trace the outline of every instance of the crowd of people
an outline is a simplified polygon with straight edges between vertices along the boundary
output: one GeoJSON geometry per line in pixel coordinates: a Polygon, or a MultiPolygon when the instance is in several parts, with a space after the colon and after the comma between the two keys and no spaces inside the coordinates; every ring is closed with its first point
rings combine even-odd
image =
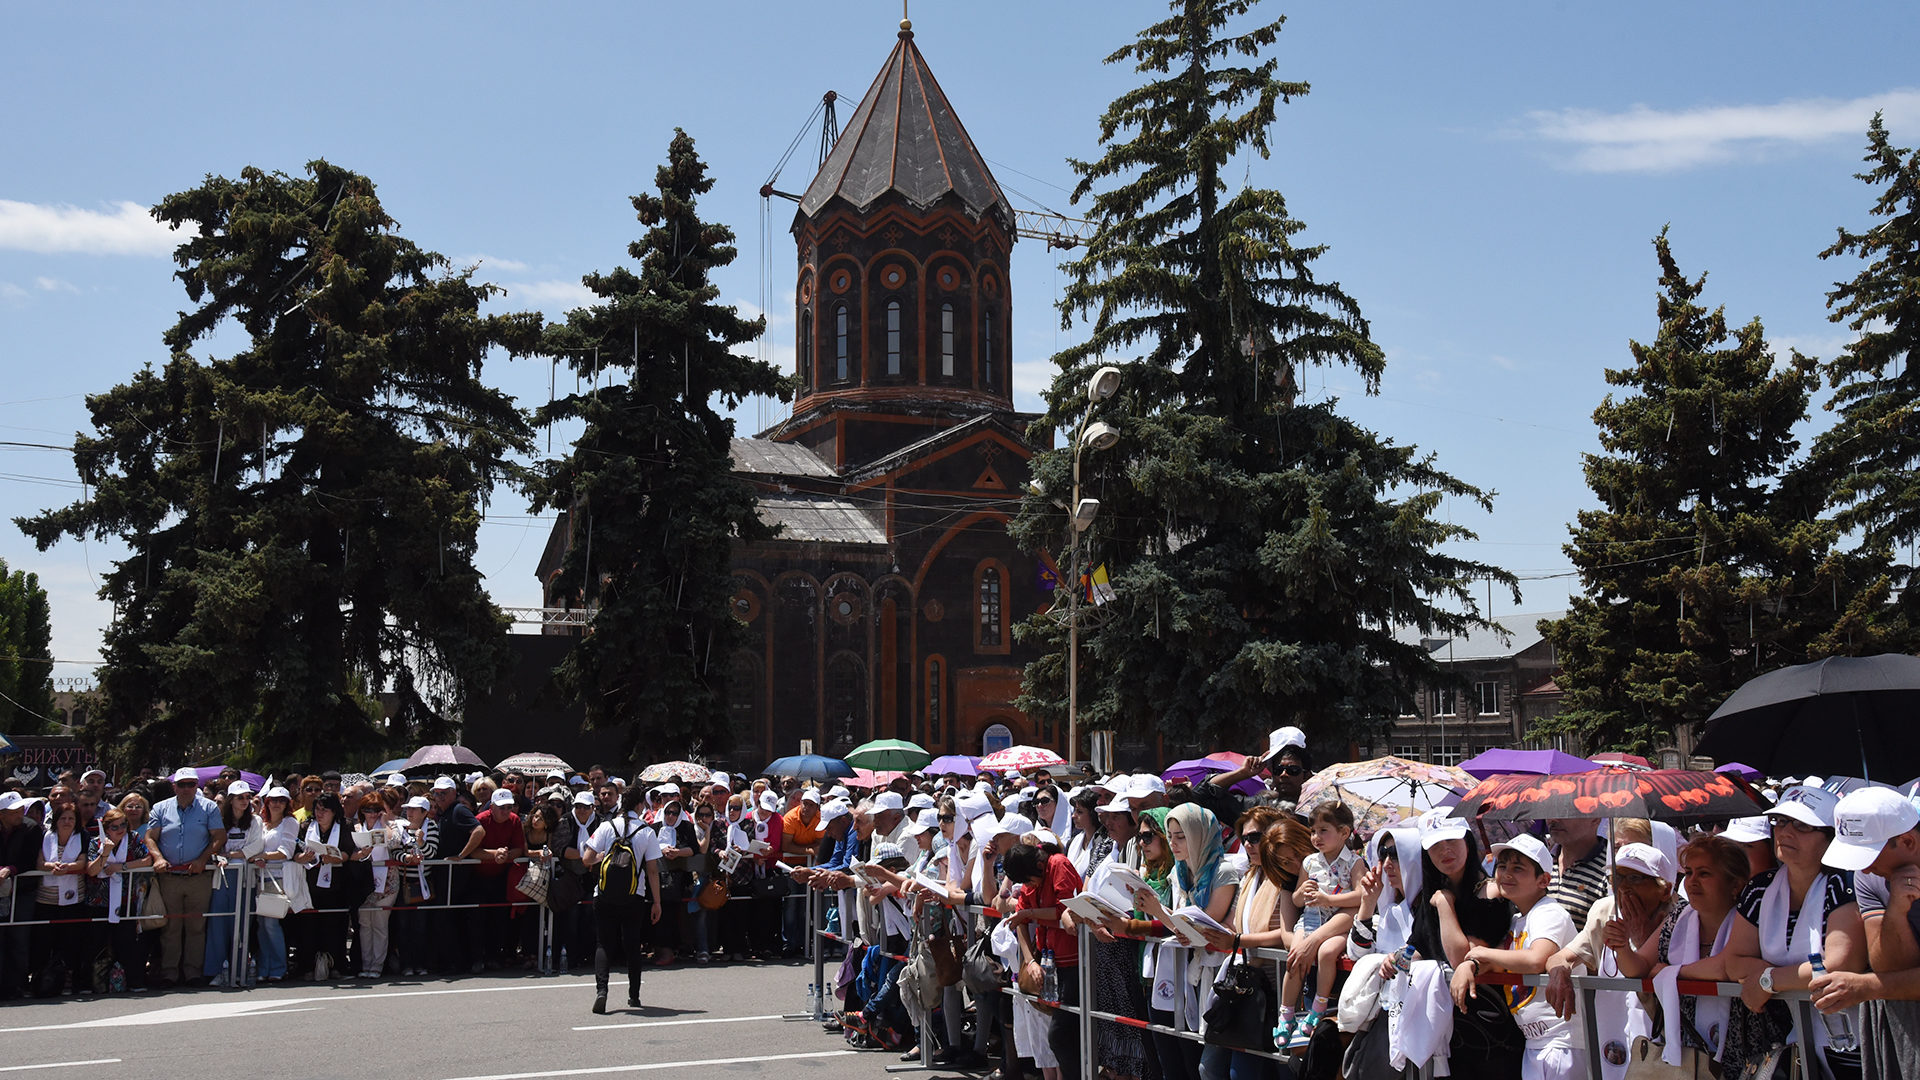
{"type": "Polygon", "coordinates": [[[724,772],[697,783],[632,784],[596,765],[583,773],[536,776],[500,770],[428,778],[296,775],[255,786],[230,769],[204,783],[192,768],[112,785],[101,769],[65,777],[42,794],[13,781],[0,788],[0,1001],[200,987],[479,973],[491,970],[587,971],[597,968],[603,993],[610,967],[632,964],[635,1003],[644,967],[794,957],[805,947],[804,918],[781,914],[792,880],[782,871],[783,833],[811,843],[819,833],[802,823],[800,783],[767,777],[734,787],[724,772]],[[235,948],[236,923],[247,919],[244,953],[235,948]]]}
{"type": "Polygon", "coordinates": [[[1443,1060],[1452,1076],[1561,1080],[1585,1073],[1588,1051],[1579,975],[1649,979],[1650,992],[1600,991],[1593,1019],[1609,1077],[1772,1076],[1796,1052],[1815,1076],[1920,1077],[1920,925],[1920,808],[1895,788],[1809,779],[1768,789],[1764,814],[1679,828],[1657,821],[1585,817],[1493,827],[1438,809],[1364,833],[1345,802],[1301,800],[1313,767],[1302,732],[1282,727],[1241,768],[1171,783],[1151,774],[906,774],[857,793],[835,779],[712,777],[630,785],[597,766],[582,774],[493,772],[380,780],[326,773],[252,785],[231,771],[203,784],[192,769],[113,787],[97,769],[41,793],[0,789],[0,997],[528,969],[595,972],[598,1013],[620,968],[638,1006],[646,967],[797,957],[817,929],[833,963],[828,1026],[854,1045],[1010,1080],[1075,1072],[1086,1049],[1114,1080],[1409,1077],[1443,1060]],[[1091,1049],[1079,1040],[1082,972],[1097,1013],[1091,1049]],[[1805,1015],[1781,997],[1806,990],[1819,1011],[1805,1015]],[[1700,983],[1739,984],[1738,995],[1705,994],[1700,983]],[[233,938],[240,916],[252,919],[241,951],[233,938]]]}
{"type": "Polygon", "coordinates": [[[1812,1077],[1920,1077],[1920,883],[1920,811],[1902,791],[1867,783],[1791,782],[1766,789],[1763,814],[1678,827],[1646,819],[1583,817],[1532,823],[1472,822],[1441,807],[1363,835],[1345,803],[1300,801],[1312,765],[1302,733],[1283,727],[1243,769],[1172,784],[1152,775],[906,778],[869,799],[821,795],[827,859],[791,877],[833,895],[849,950],[830,986],[838,1010],[827,1026],[855,1044],[962,1069],[994,1069],[992,1080],[1076,1074],[1082,1051],[1079,999],[1083,965],[1098,1019],[1093,1026],[1100,1075],[1116,1079],[1416,1078],[1424,1065],[1441,1075],[1558,1080],[1587,1075],[1588,1052],[1577,976],[1640,978],[1643,991],[1600,990],[1593,999],[1607,1077],[1784,1076],[1795,1053],[1812,1077]],[[1259,1044],[1245,1041],[1246,1010],[1268,1002],[1259,1044]],[[1738,996],[1707,993],[1701,983],[1738,984],[1738,996]],[[1812,996],[1811,1014],[1790,1006],[1800,990],[1812,996]],[[1245,994],[1250,977],[1263,982],[1264,995],[1245,994]]]}

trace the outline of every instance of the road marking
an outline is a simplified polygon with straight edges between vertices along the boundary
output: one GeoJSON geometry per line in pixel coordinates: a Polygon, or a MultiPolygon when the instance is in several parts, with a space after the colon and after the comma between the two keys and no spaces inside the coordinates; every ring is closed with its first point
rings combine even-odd
{"type": "Polygon", "coordinates": [[[41,1069],[121,1063],[123,1059],[98,1059],[9,1066],[0,1067],[0,1072],[8,1072],[41,1069]]]}
{"type": "Polygon", "coordinates": [[[571,1030],[578,1031],[587,1031],[711,1024],[755,1021],[778,1020],[782,1019],[781,1013],[755,1016],[680,1019],[657,1021],[576,1026],[571,1030]]]}
{"type": "Polygon", "coordinates": [[[545,1078],[602,1075],[618,1073],[788,1061],[846,1056],[856,1056],[853,1050],[833,1050],[820,1052],[635,1064],[629,1065],[491,1075],[456,1078],[456,1080],[539,1080],[545,1078]]]}

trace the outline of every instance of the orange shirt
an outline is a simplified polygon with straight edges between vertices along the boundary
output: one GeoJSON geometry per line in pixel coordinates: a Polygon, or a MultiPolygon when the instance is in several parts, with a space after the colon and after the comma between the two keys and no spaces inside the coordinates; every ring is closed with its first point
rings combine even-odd
{"type": "Polygon", "coordinates": [[[803,803],[783,815],[783,832],[788,847],[813,847],[824,833],[824,829],[817,816],[813,825],[805,824],[801,816],[806,804],[803,803]]]}

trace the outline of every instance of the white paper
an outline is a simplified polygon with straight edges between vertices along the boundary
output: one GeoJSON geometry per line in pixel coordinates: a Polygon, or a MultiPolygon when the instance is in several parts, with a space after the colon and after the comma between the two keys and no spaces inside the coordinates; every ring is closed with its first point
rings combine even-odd
{"type": "Polygon", "coordinates": [[[364,828],[356,828],[351,834],[355,846],[361,848],[371,847],[373,843],[373,834],[371,830],[364,828]]]}
{"type": "Polygon", "coordinates": [[[1196,906],[1189,905],[1168,913],[1161,921],[1187,944],[1196,947],[1203,947],[1207,945],[1206,937],[1198,931],[1202,927],[1226,933],[1232,933],[1227,928],[1211,918],[1204,910],[1196,906]]]}
{"type": "Polygon", "coordinates": [[[771,850],[771,845],[764,841],[754,839],[749,841],[748,850],[754,855],[764,854],[771,850]]]}
{"type": "Polygon", "coordinates": [[[1062,905],[1074,914],[1076,918],[1091,923],[1098,923],[1109,917],[1127,918],[1129,913],[1115,908],[1099,895],[1090,893],[1083,893],[1063,900],[1062,905]]]}

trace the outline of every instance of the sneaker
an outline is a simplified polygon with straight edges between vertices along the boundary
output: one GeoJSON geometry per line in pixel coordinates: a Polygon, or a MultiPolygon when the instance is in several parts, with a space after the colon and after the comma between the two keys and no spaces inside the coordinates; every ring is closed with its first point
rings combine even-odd
{"type": "Polygon", "coordinates": [[[1303,1050],[1309,1045],[1321,1019],[1321,1013],[1309,1011],[1297,1015],[1292,1030],[1287,1039],[1286,1048],[1290,1050],[1303,1050]]]}

